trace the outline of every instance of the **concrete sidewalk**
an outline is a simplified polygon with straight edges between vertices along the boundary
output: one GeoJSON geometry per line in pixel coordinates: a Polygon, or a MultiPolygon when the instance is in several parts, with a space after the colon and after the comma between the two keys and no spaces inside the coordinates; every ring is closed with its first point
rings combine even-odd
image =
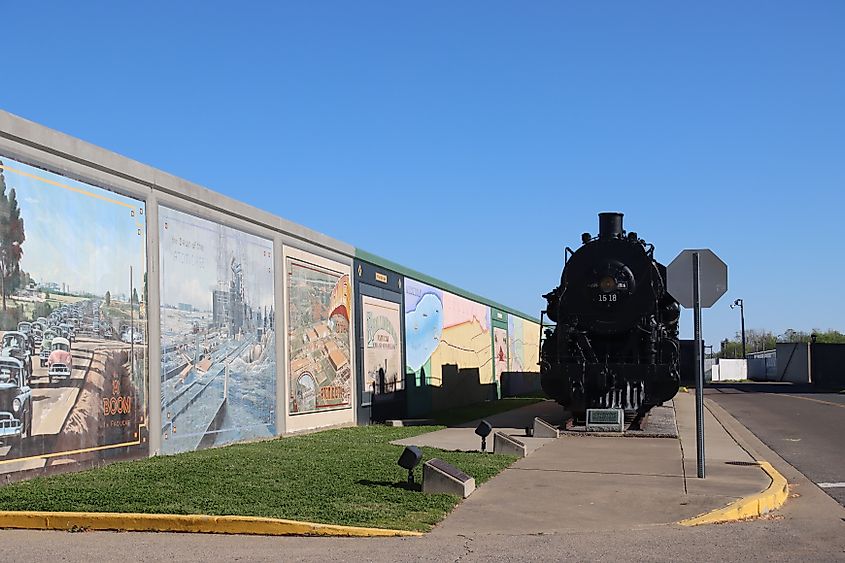
{"type": "MultiPolygon", "coordinates": [[[[573,436],[542,440],[524,437],[524,428],[536,415],[559,423],[563,410],[551,401],[533,405],[487,419],[498,429],[517,436],[529,445],[530,453],[481,487],[438,526],[432,534],[533,534],[569,531],[628,530],[672,523],[723,507],[738,498],[760,492],[772,482],[758,466],[743,464],[754,460],[732,438],[708,410],[705,421],[707,479],[696,479],[694,394],[680,393],[674,401],[680,438],[653,438],[573,436]]],[[[476,423],[470,423],[461,428],[451,428],[416,437],[402,442],[448,449],[477,450],[480,442],[473,432],[476,423]]]]}
{"type": "MultiPolygon", "coordinates": [[[[525,436],[525,428],[533,425],[534,418],[539,417],[554,425],[561,425],[564,421],[564,409],[553,401],[548,400],[484,418],[493,426],[494,430],[514,437],[526,445],[529,454],[544,445],[554,441],[553,439],[534,438],[525,436]]],[[[427,446],[450,451],[481,451],[481,439],[473,432],[481,420],[476,420],[456,426],[392,442],[397,445],[427,446]]],[[[487,438],[487,451],[493,451],[493,434],[487,438]]]]}

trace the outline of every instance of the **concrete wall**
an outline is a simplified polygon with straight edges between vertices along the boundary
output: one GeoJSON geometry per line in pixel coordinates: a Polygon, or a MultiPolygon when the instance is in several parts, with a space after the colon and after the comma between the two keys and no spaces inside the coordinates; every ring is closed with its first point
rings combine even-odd
{"type": "MultiPolygon", "coordinates": [[[[51,312],[79,319],[69,378],[50,381],[37,356],[16,390],[29,406],[19,415],[22,440],[0,439],[0,474],[9,480],[57,471],[70,471],[122,459],[180,452],[316,428],[365,422],[366,362],[353,336],[364,333],[363,298],[385,298],[367,289],[354,296],[354,257],[364,251],[161,171],[7,113],[0,111],[0,168],[6,187],[0,205],[8,203],[13,189],[26,237],[19,236],[21,273],[7,278],[6,307],[0,309],[0,329],[4,334],[51,312]]],[[[428,292],[438,296],[441,345],[425,352],[428,369],[416,396],[427,395],[419,409],[452,406],[452,396],[474,401],[497,397],[490,302],[436,280],[428,292]]],[[[498,338],[508,358],[500,358],[499,370],[535,369],[539,326],[497,303],[504,314],[498,338]]],[[[401,375],[409,364],[405,325],[410,311],[403,305],[391,358],[376,358],[391,369],[399,346],[401,375]]],[[[401,304],[406,295],[404,268],[398,265],[388,276],[397,285],[391,302],[401,304]]]]}
{"type": "Polygon", "coordinates": [[[845,344],[831,343],[817,343],[811,345],[811,381],[813,385],[821,388],[834,390],[845,389],[845,344]]]}
{"type": "Polygon", "coordinates": [[[798,383],[810,383],[809,344],[805,343],[778,343],[776,346],[776,372],[775,381],[798,383]]]}
{"type": "Polygon", "coordinates": [[[712,366],[711,371],[711,381],[716,382],[733,381],[748,380],[747,369],[747,361],[743,359],[719,359],[717,363],[712,366]]]}

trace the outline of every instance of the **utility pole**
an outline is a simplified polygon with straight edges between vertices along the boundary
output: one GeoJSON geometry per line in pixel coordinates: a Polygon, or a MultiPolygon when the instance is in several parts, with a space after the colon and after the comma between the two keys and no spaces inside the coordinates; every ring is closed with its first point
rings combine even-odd
{"type": "Polygon", "coordinates": [[[745,359],[746,357],[746,336],[745,332],[744,311],[744,302],[742,298],[737,298],[731,306],[732,309],[736,307],[740,307],[741,317],[741,329],[742,351],[742,358],[745,359]]]}

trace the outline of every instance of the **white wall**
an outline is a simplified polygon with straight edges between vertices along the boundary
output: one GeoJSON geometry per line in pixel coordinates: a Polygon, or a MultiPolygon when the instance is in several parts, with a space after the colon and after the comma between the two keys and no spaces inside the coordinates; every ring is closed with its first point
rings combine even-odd
{"type": "Polygon", "coordinates": [[[725,381],[737,381],[747,379],[747,361],[743,359],[720,359],[712,368],[712,381],[716,382],[725,381]]]}

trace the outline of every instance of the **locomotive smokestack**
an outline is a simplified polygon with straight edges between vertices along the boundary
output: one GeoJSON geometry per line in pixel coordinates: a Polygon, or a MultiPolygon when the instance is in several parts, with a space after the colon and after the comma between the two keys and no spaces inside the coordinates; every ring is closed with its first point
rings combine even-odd
{"type": "Polygon", "coordinates": [[[615,212],[606,212],[604,213],[599,213],[599,236],[601,239],[610,238],[620,238],[623,233],[623,214],[615,212]]]}

